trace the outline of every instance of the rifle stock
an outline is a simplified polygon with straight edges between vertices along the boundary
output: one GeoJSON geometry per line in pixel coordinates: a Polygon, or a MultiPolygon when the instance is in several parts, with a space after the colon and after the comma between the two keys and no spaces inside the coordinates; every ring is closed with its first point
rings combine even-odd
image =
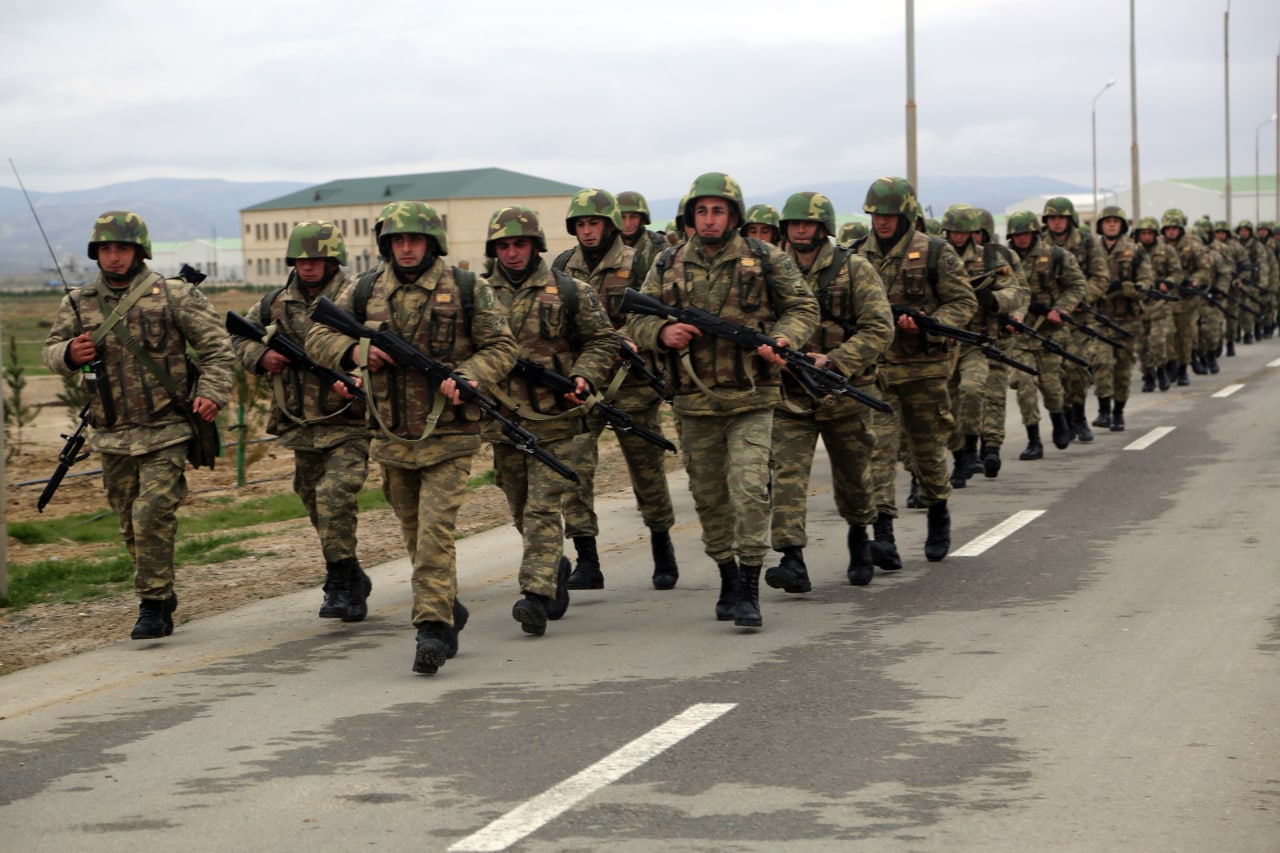
{"type": "Polygon", "coordinates": [[[38,512],[42,512],[55,494],[66,474],[73,465],[88,457],[89,451],[82,450],[86,440],[84,433],[89,424],[90,403],[86,400],[79,413],[79,423],[75,431],[69,435],[63,434],[66,443],[58,455],[58,464],[38,499],[37,504],[38,512]]]}
{"type": "Polygon", "coordinates": [[[228,310],[226,316],[225,324],[228,332],[232,335],[256,341],[288,359],[291,364],[309,372],[331,385],[336,382],[341,382],[352,396],[361,399],[365,397],[364,391],[350,375],[324,367],[318,364],[308,356],[303,348],[290,338],[279,334],[269,335],[265,329],[234,311],[228,310]]]}

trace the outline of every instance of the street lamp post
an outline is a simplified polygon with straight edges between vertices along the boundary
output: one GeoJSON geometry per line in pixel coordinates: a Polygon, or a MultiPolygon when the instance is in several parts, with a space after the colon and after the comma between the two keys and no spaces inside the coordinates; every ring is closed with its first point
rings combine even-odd
{"type": "Polygon", "coordinates": [[[1104,86],[1093,99],[1091,109],[1091,138],[1092,156],[1093,220],[1096,224],[1098,209],[1098,194],[1096,160],[1096,104],[1100,97],[1111,87],[1115,84],[1116,80],[1112,77],[1104,86]]]}
{"type": "Polygon", "coordinates": [[[1277,120],[1277,114],[1272,114],[1269,119],[1259,124],[1255,130],[1255,229],[1260,218],[1260,180],[1259,137],[1261,129],[1277,120]]]}
{"type": "Polygon", "coordinates": [[[1230,149],[1229,54],[1229,14],[1230,0],[1228,0],[1224,14],[1224,105],[1225,165],[1226,169],[1225,178],[1225,198],[1226,220],[1230,225],[1232,209],[1232,179],[1231,172],[1230,149]]]}

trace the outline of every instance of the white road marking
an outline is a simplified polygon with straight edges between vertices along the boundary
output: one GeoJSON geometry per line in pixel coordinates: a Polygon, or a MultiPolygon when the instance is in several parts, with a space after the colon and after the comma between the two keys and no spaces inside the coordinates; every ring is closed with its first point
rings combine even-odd
{"type": "Polygon", "coordinates": [[[1278,358],[1268,362],[1266,366],[1270,368],[1280,367],[1280,358],[1278,358]]]}
{"type": "Polygon", "coordinates": [[[1211,396],[1214,398],[1226,398],[1245,387],[1244,384],[1232,384],[1226,386],[1211,396]]]}
{"type": "Polygon", "coordinates": [[[1009,518],[969,542],[956,551],[951,552],[950,557],[969,557],[978,556],[1005,538],[1043,514],[1045,510],[1023,510],[1014,514],[1009,518]]]}
{"type": "Polygon", "coordinates": [[[1152,430],[1145,435],[1125,446],[1122,450],[1143,450],[1150,446],[1165,436],[1174,431],[1175,427],[1169,426],[1162,426],[1152,430]]]}
{"type": "Polygon", "coordinates": [[[512,810],[479,831],[457,842],[448,848],[449,853],[471,853],[475,851],[501,851],[514,844],[573,807],[595,792],[641,766],[667,749],[734,708],[737,704],[714,704],[705,703],[695,705],[658,727],[627,744],[584,770],[512,810]]]}

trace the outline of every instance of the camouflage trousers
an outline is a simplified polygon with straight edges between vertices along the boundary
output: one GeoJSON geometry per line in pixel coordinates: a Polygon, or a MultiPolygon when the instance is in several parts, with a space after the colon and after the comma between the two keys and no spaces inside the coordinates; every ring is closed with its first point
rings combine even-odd
{"type": "MultiPolygon", "coordinates": [[[[502,443],[494,443],[495,482],[504,491],[515,526],[522,536],[523,549],[518,579],[521,591],[554,598],[557,565],[563,553],[564,529],[562,522],[562,504],[565,493],[573,484],[525,452],[502,443]]],[[[588,432],[574,436],[540,442],[540,446],[576,471],[580,470],[581,456],[587,456],[594,451],[595,437],[588,432]]]]}
{"type": "Polygon", "coordinates": [[[1088,397],[1088,390],[1099,373],[1111,368],[1113,359],[1111,347],[1074,329],[1064,336],[1060,334],[1058,338],[1067,350],[1089,362],[1090,367],[1086,368],[1066,361],[1062,364],[1062,380],[1065,405],[1084,404],[1088,397]]]}
{"type": "Polygon", "coordinates": [[[1154,372],[1157,367],[1166,363],[1172,358],[1174,333],[1172,307],[1168,302],[1148,303],[1141,321],[1141,333],[1138,349],[1141,368],[1145,372],[1150,371],[1154,372]]]}
{"type": "MultiPolygon", "coordinates": [[[[1216,351],[1222,343],[1225,329],[1230,329],[1230,319],[1233,315],[1229,313],[1225,314],[1201,299],[1202,304],[1198,310],[1199,323],[1196,350],[1200,352],[1216,351]]],[[[1230,339],[1235,340],[1234,333],[1230,339]]]]}
{"type": "Polygon", "coordinates": [[[369,438],[353,438],[334,446],[320,449],[294,449],[295,469],[293,488],[307,510],[313,527],[318,535],[324,560],[329,563],[356,557],[357,537],[358,496],[367,478],[368,466],[369,438]]]}
{"type": "Polygon", "coordinates": [[[580,479],[577,484],[569,482],[562,498],[562,509],[565,537],[596,537],[599,531],[598,518],[594,506],[594,483],[596,470],[598,466],[598,441],[605,428],[605,420],[597,415],[588,415],[586,419],[590,440],[582,439],[575,447],[575,462],[571,464],[580,479]]]}
{"type": "Polygon", "coordinates": [[[444,460],[425,468],[400,468],[382,464],[383,492],[397,517],[412,568],[411,583],[413,599],[410,621],[415,625],[429,620],[452,626],[453,603],[456,596],[456,550],[454,538],[457,513],[465,497],[472,461],[471,455],[444,460]]]}
{"type": "Polygon", "coordinates": [[[1020,372],[1009,371],[1009,385],[1015,389],[1023,426],[1037,425],[1041,419],[1040,398],[1043,397],[1045,408],[1052,413],[1062,412],[1065,402],[1065,394],[1063,385],[1064,361],[1061,356],[1054,355],[1035,344],[1035,349],[1021,348],[1014,353],[1015,358],[1036,368],[1040,375],[1036,377],[1020,372]]]}
{"type": "Polygon", "coordinates": [[[1251,322],[1246,322],[1253,319],[1235,306],[1227,307],[1225,330],[1226,340],[1236,341],[1241,339],[1242,331],[1246,329],[1252,330],[1251,322]]]}
{"type": "Polygon", "coordinates": [[[834,498],[839,515],[850,525],[867,525],[875,520],[875,508],[870,465],[876,437],[871,428],[871,409],[853,400],[826,398],[817,412],[805,415],[775,410],[772,428],[770,467],[772,471],[772,547],[776,552],[788,547],[805,547],[807,543],[806,527],[808,490],[817,440],[821,436],[831,466],[834,498]]]}
{"type": "Polygon", "coordinates": [[[983,445],[998,447],[1003,445],[1005,438],[1005,423],[1007,408],[1007,399],[1010,381],[1011,367],[997,362],[989,362],[987,382],[984,391],[984,403],[981,434],[983,445]]]}
{"type": "Polygon", "coordinates": [[[1132,337],[1126,338],[1117,332],[1108,336],[1127,344],[1121,348],[1115,348],[1101,342],[1097,342],[1112,353],[1112,357],[1104,367],[1095,367],[1095,395],[1100,398],[1111,398],[1119,402],[1128,401],[1133,369],[1136,360],[1138,343],[1142,333],[1142,318],[1131,319],[1115,320],[1116,324],[1128,331],[1132,337]]]}
{"type": "Polygon", "coordinates": [[[690,489],[701,526],[705,552],[718,564],[735,557],[742,563],[760,565],[769,549],[770,521],[770,456],[773,414],[772,407],[737,414],[703,416],[677,415],[677,430],[690,489]]]}
{"type": "Polygon", "coordinates": [[[183,443],[136,456],[101,454],[103,479],[109,503],[117,516],[121,536],[134,564],[135,591],[141,599],[165,600],[174,589],[174,552],[177,529],[177,511],[188,491],[185,475],[187,445],[183,443]]]}
{"type": "MultiPolygon", "coordinates": [[[[639,510],[645,526],[653,531],[667,531],[675,524],[675,517],[665,468],[667,451],[643,439],[628,433],[616,433],[639,510]]],[[[658,435],[663,435],[660,419],[660,405],[656,404],[638,409],[625,408],[636,424],[658,435]]]]}
{"type": "Polygon", "coordinates": [[[872,459],[872,477],[877,511],[897,518],[895,483],[899,442],[904,439],[918,483],[920,507],[927,507],[949,499],[951,491],[947,455],[947,445],[955,425],[948,394],[946,377],[913,380],[881,387],[883,400],[893,408],[893,415],[874,413],[871,421],[876,443],[872,459]]]}
{"type": "Polygon", "coordinates": [[[956,426],[948,445],[951,451],[963,449],[965,435],[979,435],[982,429],[987,383],[991,364],[979,348],[963,343],[960,347],[959,358],[948,382],[948,389],[956,422],[956,426]]]}
{"type": "Polygon", "coordinates": [[[1169,357],[1181,365],[1189,364],[1195,347],[1198,330],[1197,324],[1198,316],[1198,307],[1182,311],[1175,310],[1172,315],[1173,333],[1173,342],[1169,357]]]}

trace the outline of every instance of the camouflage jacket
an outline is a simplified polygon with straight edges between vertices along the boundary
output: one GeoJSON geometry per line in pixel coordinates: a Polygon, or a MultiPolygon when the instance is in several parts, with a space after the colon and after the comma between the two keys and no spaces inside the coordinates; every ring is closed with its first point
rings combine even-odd
{"type": "Polygon", "coordinates": [[[1150,290],[1154,285],[1155,279],[1150,257],[1145,249],[1127,234],[1122,234],[1109,245],[1105,237],[1098,241],[1104,253],[1108,266],[1109,282],[1107,294],[1098,301],[1098,311],[1116,320],[1131,320],[1142,316],[1145,297],[1137,289],[1150,290]],[[1118,288],[1110,282],[1119,282],[1118,288]]]}
{"type": "MultiPolygon", "coordinates": [[[[648,229],[642,229],[638,234],[638,239],[633,247],[636,254],[637,269],[643,269],[646,273],[652,266],[660,252],[669,245],[662,234],[648,229]]],[[[637,286],[642,283],[642,279],[636,282],[637,286]]]]}
{"type": "MultiPolygon", "coordinates": [[[[498,264],[489,279],[499,306],[507,316],[514,333],[519,355],[565,376],[581,376],[597,391],[602,391],[614,368],[620,340],[609,321],[595,291],[587,282],[573,280],[575,295],[571,300],[566,298],[557,275],[538,257],[534,268],[522,283],[512,284],[498,264]]],[[[509,375],[500,384],[502,395],[517,406],[516,414],[526,416],[524,426],[541,439],[550,441],[585,432],[585,418],[577,414],[562,416],[576,408],[547,388],[530,383],[519,375],[509,375]]],[[[485,434],[492,440],[501,440],[497,430],[485,434]]]]}
{"type": "Polygon", "coordinates": [[[1214,240],[1207,245],[1205,249],[1208,267],[1212,270],[1211,280],[1204,284],[1209,288],[1225,292],[1230,290],[1236,274],[1236,256],[1229,243],[1214,240]]]}
{"type": "Polygon", "coordinates": [[[1028,325],[1037,326],[1042,333],[1048,334],[1062,327],[1044,323],[1043,315],[1050,309],[1063,313],[1071,313],[1082,300],[1087,288],[1087,284],[1074,255],[1045,238],[1038,236],[1025,253],[1013,248],[1021,259],[1029,293],[1028,314],[1034,310],[1039,315],[1027,319],[1028,325]]]}
{"type": "Polygon", "coordinates": [[[1258,267],[1257,271],[1244,274],[1252,277],[1253,281],[1268,291],[1275,291],[1280,285],[1280,269],[1277,269],[1277,259],[1258,238],[1256,236],[1238,242],[1249,263],[1258,267]]]}
{"type": "MultiPolygon", "coordinates": [[[[335,446],[353,438],[368,438],[365,403],[359,400],[348,403],[333,390],[332,386],[301,367],[289,365],[279,374],[272,375],[272,401],[267,432],[279,436],[281,446],[294,449],[322,449],[335,446]]],[[[245,317],[270,332],[288,338],[303,348],[312,323],[311,315],[319,295],[335,300],[348,280],[340,270],[317,294],[310,294],[293,271],[283,288],[266,296],[247,311],[245,317]]],[[[269,348],[260,341],[232,335],[231,344],[241,365],[248,373],[264,374],[259,362],[269,348]]]]}
{"type": "Polygon", "coordinates": [[[1061,242],[1046,231],[1041,239],[1055,244],[1073,254],[1086,281],[1086,290],[1081,300],[1092,305],[1105,294],[1109,286],[1108,264],[1096,235],[1085,235],[1073,228],[1069,228],[1061,242]]]}
{"type": "MultiPolygon", "coordinates": [[[[874,234],[862,242],[858,250],[876,269],[885,285],[890,303],[909,306],[931,316],[944,325],[963,327],[969,322],[977,308],[976,296],[964,272],[964,266],[953,248],[941,238],[934,238],[909,226],[904,236],[884,254],[874,234]],[[931,240],[938,240],[936,273],[931,274],[927,266],[931,240]]],[[[949,376],[955,360],[955,350],[947,338],[937,339],[897,327],[892,345],[886,353],[882,381],[890,385],[908,381],[949,376]]]]}
{"type": "Polygon", "coordinates": [[[227,404],[232,392],[234,359],[223,320],[199,289],[181,279],[165,279],[144,266],[126,288],[112,288],[102,274],[93,282],[69,293],[62,301],[42,352],[45,365],[57,374],[70,375],[80,369],[67,363],[69,343],[82,332],[98,330],[107,318],[99,304],[99,297],[111,313],[127,294],[141,288],[146,290],[114,328],[101,339],[98,348],[104,369],[90,390],[92,435],[90,446],[101,453],[136,456],[185,442],[191,437],[191,427],[159,380],[122,343],[116,331],[126,331],[141,344],[142,351],[169,374],[180,393],[207,398],[221,408],[227,404]],[[188,348],[194,351],[200,374],[196,381],[188,362],[188,348]]]}
{"type": "MultiPolygon", "coordinates": [[[[698,236],[663,252],[643,283],[642,292],[673,307],[695,306],[729,321],[751,327],[774,338],[785,338],[793,347],[811,338],[819,320],[818,304],[791,258],[775,246],[757,241],[751,243],[734,232],[715,254],[707,255],[698,236]]],[[[673,321],[666,318],[632,315],[627,323],[628,336],[643,348],[654,349],[665,356],[674,385],[676,413],[696,416],[737,414],[774,407],[781,398],[781,370],[731,342],[708,335],[696,336],[685,351],[670,351],[658,341],[662,327],[673,321]],[[687,374],[691,368],[711,394],[706,392],[687,374]]]]}
{"type": "Polygon", "coordinates": [[[1248,255],[1234,236],[1229,237],[1225,240],[1217,240],[1216,236],[1210,248],[1218,252],[1220,256],[1226,263],[1223,268],[1229,267],[1229,272],[1227,277],[1233,291],[1241,289],[1240,282],[1245,281],[1252,283],[1253,279],[1249,273],[1241,272],[1241,265],[1249,262],[1248,255]]]}
{"type": "MultiPolygon", "coordinates": [[[[356,304],[357,280],[347,284],[334,302],[372,328],[391,331],[424,354],[453,368],[459,375],[477,384],[482,391],[497,384],[510,371],[516,356],[515,341],[493,292],[481,278],[476,280],[468,317],[464,296],[443,258],[439,258],[412,283],[401,283],[391,266],[376,275],[362,313],[356,304]]],[[[426,441],[420,441],[439,398],[439,382],[397,365],[369,373],[366,391],[376,434],[370,449],[371,459],[396,468],[422,468],[474,453],[480,446],[480,411],[472,404],[454,406],[443,401],[438,421],[426,441]]],[[[313,323],[306,338],[307,355],[329,368],[350,371],[358,365],[359,342],[319,323],[313,323]]]]}
{"type": "Polygon", "coordinates": [[[995,337],[1000,331],[998,316],[1004,314],[1024,316],[1029,303],[1029,291],[1022,273],[1021,263],[1014,252],[1001,245],[993,243],[982,245],[970,242],[958,253],[965,268],[966,274],[971,278],[1005,265],[1009,266],[1009,274],[989,277],[978,288],[978,292],[989,290],[996,300],[996,310],[991,312],[980,303],[968,325],[968,329],[995,337]]]}

